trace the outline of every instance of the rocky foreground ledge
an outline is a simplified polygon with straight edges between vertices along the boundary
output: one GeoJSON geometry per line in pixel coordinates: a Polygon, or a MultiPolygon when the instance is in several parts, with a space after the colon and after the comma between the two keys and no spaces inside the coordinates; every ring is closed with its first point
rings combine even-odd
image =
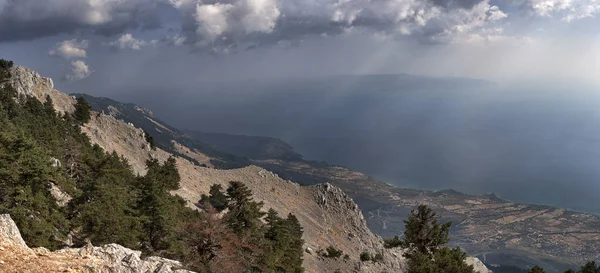
{"type": "Polygon", "coordinates": [[[166,273],[192,273],[191,271],[183,270],[180,262],[158,257],[149,257],[141,259],[141,252],[132,250],[116,244],[110,244],[100,247],[88,246],[81,248],[68,248],[52,252],[44,248],[29,248],[24,241],[15,223],[8,214],[2,214],[0,218],[0,272],[13,273],[21,272],[36,273],[62,272],[127,273],[139,272],[166,273]]]}

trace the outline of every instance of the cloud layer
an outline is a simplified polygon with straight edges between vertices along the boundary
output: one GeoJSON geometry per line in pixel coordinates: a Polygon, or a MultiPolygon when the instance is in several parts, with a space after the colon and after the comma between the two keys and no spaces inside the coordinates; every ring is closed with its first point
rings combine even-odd
{"type": "MultiPolygon", "coordinates": [[[[481,49],[485,56],[513,56],[518,52],[544,52],[556,60],[556,65],[540,65],[530,71],[562,66],[577,59],[557,45],[557,40],[566,40],[567,48],[576,48],[573,53],[588,52],[585,45],[594,46],[594,40],[585,40],[594,30],[600,4],[598,0],[324,0],[44,0],[0,0],[0,46],[11,44],[15,41],[42,38],[35,43],[43,44],[42,52],[63,58],[68,66],[71,80],[81,79],[90,75],[92,66],[98,72],[109,63],[105,54],[117,55],[121,64],[129,61],[140,62],[150,56],[157,58],[188,58],[177,55],[194,52],[218,54],[232,52],[245,54],[231,54],[214,62],[203,60],[204,64],[212,69],[225,59],[235,55],[272,54],[278,60],[289,54],[298,54],[297,60],[309,62],[302,54],[319,56],[308,65],[330,58],[332,52],[347,52],[347,56],[336,57],[334,64],[346,58],[362,59],[360,71],[368,71],[395,55],[402,59],[404,55],[427,57],[432,55],[428,50],[448,53],[431,59],[425,71],[431,71],[440,66],[451,73],[473,56],[473,50],[466,50],[463,58],[457,59],[458,65],[452,66],[439,61],[452,58],[467,44],[481,49]],[[574,37],[586,41],[577,46],[574,37]],[[141,52],[128,59],[128,53],[141,52]],[[409,48],[403,52],[399,45],[409,48]]],[[[503,58],[484,67],[489,71],[495,70],[511,60],[503,58]]],[[[534,54],[523,54],[515,68],[532,59],[534,54]]],[[[413,61],[402,65],[416,66],[413,61]]],[[[339,69],[332,64],[332,70],[339,69]]],[[[586,64],[589,58],[583,58],[586,64]]]]}
{"type": "Polygon", "coordinates": [[[156,1],[149,0],[27,0],[0,0],[0,41],[24,40],[64,33],[71,33],[77,31],[87,31],[98,34],[109,35],[120,33],[129,28],[157,28],[160,24],[156,12],[156,1]]]}
{"type": "Polygon", "coordinates": [[[182,30],[188,42],[197,46],[234,47],[240,43],[255,44],[302,40],[314,36],[333,36],[355,31],[365,30],[369,33],[378,33],[386,35],[422,35],[430,37],[461,31],[466,31],[481,26],[485,23],[502,19],[507,16],[496,6],[489,4],[488,0],[480,1],[445,1],[391,0],[373,1],[365,0],[287,0],[283,1],[271,0],[244,0],[204,2],[197,0],[171,0],[171,4],[182,13],[183,23],[182,30]]]}
{"type": "Polygon", "coordinates": [[[451,42],[457,37],[469,36],[499,28],[514,15],[528,14],[537,18],[553,18],[567,22],[595,16],[600,7],[600,2],[593,0],[515,0],[499,2],[495,0],[44,0],[22,0],[16,1],[0,0],[0,41],[30,39],[64,33],[90,33],[121,37],[112,45],[118,48],[142,49],[144,42],[127,35],[133,30],[144,29],[156,29],[162,25],[179,26],[173,44],[187,44],[200,48],[227,50],[238,47],[244,48],[259,46],[264,44],[293,43],[313,37],[325,37],[359,32],[393,38],[410,37],[430,42],[451,42]],[[173,22],[164,22],[160,15],[167,9],[176,10],[180,16],[173,22]],[[514,13],[502,10],[512,5],[514,13]]]}
{"type": "Polygon", "coordinates": [[[592,17],[600,10],[600,2],[593,0],[529,0],[528,5],[533,11],[538,16],[556,17],[568,22],[575,20],[592,17]]]}

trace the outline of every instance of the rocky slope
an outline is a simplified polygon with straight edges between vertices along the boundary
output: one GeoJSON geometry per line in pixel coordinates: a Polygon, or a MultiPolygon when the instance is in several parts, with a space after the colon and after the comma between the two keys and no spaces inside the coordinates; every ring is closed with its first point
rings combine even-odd
{"type": "MultiPolygon", "coordinates": [[[[225,185],[230,181],[243,181],[252,191],[256,199],[265,202],[264,209],[274,208],[280,215],[295,214],[304,228],[306,245],[305,266],[309,272],[319,272],[323,269],[349,271],[355,268],[361,268],[363,272],[401,271],[403,261],[399,252],[384,250],[381,239],[370,232],[361,212],[351,199],[344,194],[338,187],[329,186],[303,187],[293,182],[284,180],[272,173],[259,167],[251,166],[237,169],[221,170],[201,166],[181,157],[176,157],[178,169],[181,176],[181,188],[173,193],[185,198],[191,208],[200,199],[202,194],[207,194],[210,186],[216,183],[225,185]],[[352,258],[347,261],[325,259],[316,254],[316,250],[325,248],[332,245],[342,250],[352,258]],[[384,252],[385,259],[383,263],[359,263],[359,256],[363,251],[384,252]]],[[[145,161],[153,157],[162,162],[173,155],[161,149],[151,150],[143,137],[143,131],[106,114],[96,114],[82,129],[95,142],[109,152],[115,151],[126,158],[132,166],[135,172],[141,174],[145,173],[145,161]]],[[[189,156],[196,158],[207,156],[188,149],[179,148],[189,156]]]]}
{"type": "Polygon", "coordinates": [[[29,96],[35,97],[44,103],[48,95],[53,99],[53,103],[56,111],[60,113],[73,112],[74,110],[75,99],[55,89],[52,78],[42,77],[40,75],[28,68],[22,67],[14,67],[11,71],[12,77],[9,82],[16,89],[19,94],[29,96]]]}
{"type": "Polygon", "coordinates": [[[106,245],[102,247],[96,247],[89,245],[83,248],[68,248],[53,252],[43,248],[37,248],[31,249],[25,244],[17,227],[9,215],[0,215],[0,272],[11,273],[29,272],[34,273],[59,272],[127,273],[136,272],[186,273],[191,271],[183,270],[179,262],[158,257],[148,257],[143,259],[140,257],[141,253],[115,244],[106,245]]]}
{"type": "Polygon", "coordinates": [[[319,166],[303,161],[291,162],[279,160],[261,160],[254,163],[273,171],[286,178],[291,178],[303,184],[312,184],[326,181],[341,188],[352,197],[365,213],[369,228],[382,236],[388,237],[403,233],[403,221],[417,204],[428,204],[446,220],[454,223],[450,242],[465,249],[469,254],[478,256],[488,264],[496,264],[511,265],[523,268],[537,264],[541,265],[549,272],[563,272],[566,268],[575,267],[588,261],[600,259],[600,217],[593,215],[545,206],[515,203],[500,199],[492,195],[482,196],[469,195],[451,190],[437,192],[398,188],[373,179],[359,172],[336,166],[319,166]]]}
{"type": "Polygon", "coordinates": [[[136,127],[144,129],[151,134],[156,145],[169,153],[174,154],[187,159],[200,165],[205,165],[222,169],[227,169],[238,168],[250,165],[250,161],[242,156],[236,156],[220,150],[216,147],[194,138],[191,138],[176,128],[170,126],[154,116],[151,111],[129,103],[123,103],[106,98],[100,97],[95,97],[84,94],[73,94],[76,96],[80,96],[84,97],[95,111],[100,112],[119,120],[123,120],[129,124],[135,124],[136,127]],[[186,147],[194,148],[198,152],[206,157],[192,157],[185,153],[186,147]],[[173,141],[181,144],[177,146],[173,146],[173,141]]]}
{"type": "MultiPolygon", "coordinates": [[[[198,150],[173,141],[170,148],[174,154],[161,149],[152,150],[144,137],[144,131],[135,125],[116,118],[119,109],[115,111],[93,112],[91,120],[82,127],[82,131],[89,136],[92,142],[98,144],[108,152],[115,152],[127,159],[136,173],[145,174],[145,161],[153,157],[162,162],[172,155],[176,158],[179,172],[181,176],[181,188],[172,193],[183,197],[193,209],[203,193],[206,195],[211,184],[226,184],[230,181],[242,181],[252,190],[256,199],[264,202],[264,211],[273,208],[282,215],[294,213],[304,228],[305,249],[304,266],[308,272],[333,272],[337,270],[343,272],[402,272],[405,266],[401,251],[385,249],[381,238],[373,234],[368,228],[362,212],[352,199],[339,188],[330,184],[322,184],[306,187],[281,178],[277,175],[260,167],[254,166],[224,170],[214,169],[211,163],[223,161],[223,154],[217,153],[218,158],[198,150]],[[324,258],[317,254],[317,250],[324,249],[329,246],[335,246],[348,255],[348,259],[332,259],[324,258]],[[359,256],[363,251],[383,254],[385,260],[377,263],[360,261],[359,256]]],[[[51,97],[55,108],[60,111],[71,112],[75,101],[72,97],[54,90],[51,79],[41,77],[31,70],[19,67],[12,70],[13,81],[20,93],[35,96],[44,102],[46,95],[51,97]]],[[[150,122],[167,131],[170,127],[150,118],[150,122]]],[[[483,273],[488,271],[476,259],[470,259],[483,273]]]]}

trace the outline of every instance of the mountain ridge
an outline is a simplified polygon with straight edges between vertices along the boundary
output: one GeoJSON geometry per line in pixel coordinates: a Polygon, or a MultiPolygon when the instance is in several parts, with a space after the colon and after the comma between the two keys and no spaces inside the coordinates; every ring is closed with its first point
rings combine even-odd
{"type": "MultiPolygon", "coordinates": [[[[585,261],[598,258],[594,251],[594,243],[584,243],[588,240],[595,242],[600,241],[600,219],[595,216],[546,206],[522,204],[507,201],[492,195],[481,196],[464,194],[454,190],[430,191],[398,188],[372,178],[366,175],[341,166],[334,166],[327,163],[305,160],[299,155],[290,160],[285,158],[267,158],[258,156],[254,158],[244,151],[249,147],[237,147],[249,136],[241,136],[225,134],[215,134],[228,136],[226,142],[222,138],[217,146],[221,147],[231,145],[226,148],[228,152],[247,157],[251,163],[269,170],[286,179],[309,185],[328,182],[341,188],[353,198],[366,215],[369,227],[381,236],[390,237],[402,233],[402,220],[406,218],[411,208],[420,203],[426,203],[438,210],[445,218],[459,224],[454,228],[453,239],[457,245],[466,248],[468,252],[492,263],[504,263],[522,268],[538,263],[544,265],[552,272],[559,272],[563,269],[585,261]],[[554,234],[552,238],[537,237],[533,239],[528,234],[552,234],[553,230],[562,229],[569,231],[576,231],[575,226],[587,233],[586,237],[577,238],[575,243],[570,243],[573,239],[568,232],[563,235],[554,234]],[[530,255],[526,261],[515,262],[513,257],[530,255]],[[503,238],[494,233],[496,229],[508,235],[503,238]],[[528,229],[521,226],[528,222],[532,227],[528,229]],[[540,245],[533,248],[528,245],[540,245]],[[575,247],[579,244],[586,247],[575,247]]],[[[201,140],[208,145],[212,145],[210,137],[201,140]]],[[[287,144],[288,150],[297,155],[292,146],[287,144]]],[[[266,140],[285,142],[272,138],[262,138],[266,140]]],[[[145,111],[137,112],[144,115],[145,111]]],[[[260,151],[253,154],[260,155],[260,151]]]]}
{"type": "MultiPolygon", "coordinates": [[[[283,215],[294,213],[304,228],[305,251],[304,256],[304,266],[308,272],[339,271],[346,272],[357,270],[361,272],[403,271],[405,267],[401,249],[384,249],[382,238],[373,234],[367,227],[362,213],[350,198],[337,187],[330,185],[307,187],[285,180],[262,168],[250,165],[242,168],[219,169],[212,166],[203,166],[186,158],[204,157],[213,159],[193,149],[188,149],[189,156],[183,157],[175,155],[158,148],[152,149],[143,130],[105,113],[91,111],[90,120],[81,126],[81,131],[89,137],[90,141],[110,153],[115,153],[127,160],[135,173],[142,175],[146,173],[145,161],[152,159],[164,162],[173,155],[181,178],[180,188],[172,192],[185,200],[190,208],[195,208],[202,195],[207,193],[211,184],[225,185],[231,181],[243,181],[257,200],[264,202],[264,210],[271,208],[283,215]],[[328,259],[315,252],[329,246],[334,246],[348,254],[348,259],[328,259]],[[376,263],[360,261],[359,256],[364,251],[383,254],[384,260],[376,263]]],[[[21,94],[33,96],[45,103],[49,97],[54,107],[67,113],[74,110],[75,98],[55,90],[49,79],[41,77],[31,70],[19,67],[12,69],[12,84],[19,85],[21,94]]],[[[181,144],[179,148],[187,148],[181,144]]]]}

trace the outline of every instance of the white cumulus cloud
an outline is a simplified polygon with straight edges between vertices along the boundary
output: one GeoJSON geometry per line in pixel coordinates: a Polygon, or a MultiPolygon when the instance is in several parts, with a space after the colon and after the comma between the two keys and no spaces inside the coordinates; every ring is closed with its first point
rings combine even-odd
{"type": "Polygon", "coordinates": [[[549,17],[555,17],[567,22],[590,17],[594,17],[599,10],[600,12],[600,1],[594,0],[528,0],[527,4],[536,16],[549,17]]]}
{"type": "Polygon", "coordinates": [[[406,35],[422,35],[431,38],[441,34],[450,35],[458,31],[470,31],[501,20],[509,16],[497,6],[489,4],[489,0],[458,0],[452,1],[424,0],[246,0],[169,0],[172,6],[182,13],[182,34],[186,39],[186,43],[202,47],[206,46],[214,48],[234,48],[238,46],[252,47],[263,44],[278,44],[282,41],[300,41],[308,37],[327,37],[363,31],[367,33],[376,33],[389,36],[406,35]]]}
{"type": "Polygon", "coordinates": [[[196,33],[210,40],[215,40],[219,36],[228,31],[230,27],[230,12],[233,7],[231,4],[227,4],[215,3],[217,4],[201,5],[196,5],[195,19],[198,26],[196,33]]]}
{"type": "Polygon", "coordinates": [[[247,33],[259,32],[270,33],[275,27],[277,19],[280,17],[281,13],[278,7],[277,0],[248,0],[240,2],[242,7],[241,8],[243,15],[241,19],[241,23],[247,33]]]}
{"type": "Polygon", "coordinates": [[[529,5],[534,10],[537,15],[544,16],[548,16],[557,11],[567,10],[572,4],[572,0],[530,0],[529,5]]]}
{"type": "Polygon", "coordinates": [[[68,40],[61,42],[57,44],[56,48],[49,51],[49,55],[60,56],[67,59],[80,58],[86,58],[87,54],[86,50],[89,44],[87,40],[83,40],[79,41],[76,39],[71,39],[73,40],[68,40]]]}
{"type": "MultiPolygon", "coordinates": [[[[228,43],[227,39],[239,39],[244,36],[259,33],[269,33],[273,31],[281,14],[279,9],[277,0],[236,0],[238,1],[220,2],[209,4],[198,2],[195,5],[192,16],[187,16],[194,19],[189,23],[196,27],[195,33],[197,42],[204,45],[221,39],[223,43],[228,43]]],[[[184,13],[188,13],[193,10],[189,10],[190,3],[179,3],[174,4],[184,13]]]]}
{"type": "Polygon", "coordinates": [[[140,50],[151,43],[143,40],[141,39],[134,38],[132,34],[130,33],[125,33],[127,34],[123,34],[120,38],[115,41],[110,42],[109,45],[114,47],[118,49],[125,49],[140,50]]]}
{"type": "Polygon", "coordinates": [[[85,62],[80,60],[76,60],[76,61],[71,62],[71,69],[69,73],[65,76],[65,79],[69,81],[76,81],[84,79],[88,77],[89,77],[92,72],[89,67],[85,62]]]}

